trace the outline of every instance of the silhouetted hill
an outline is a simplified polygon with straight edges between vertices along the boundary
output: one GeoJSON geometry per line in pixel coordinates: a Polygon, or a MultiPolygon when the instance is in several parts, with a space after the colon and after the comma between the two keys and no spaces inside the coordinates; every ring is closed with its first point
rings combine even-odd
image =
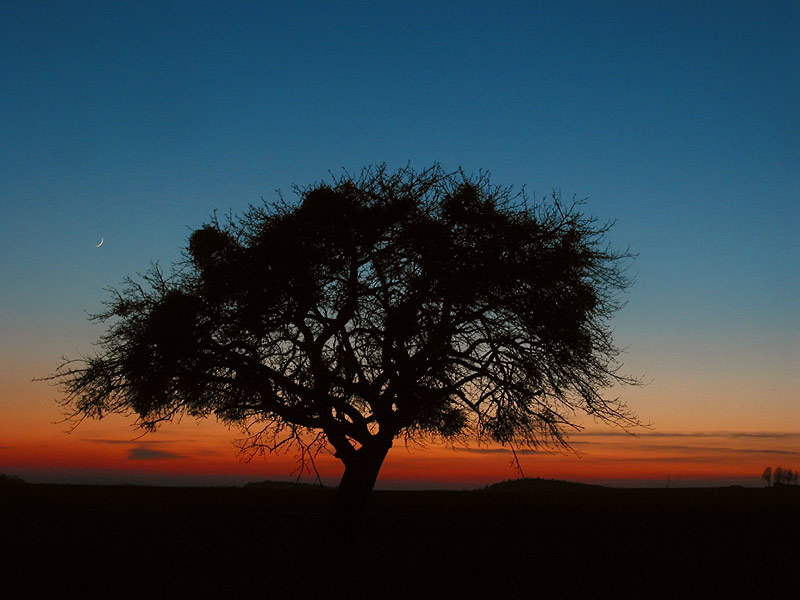
{"type": "Polygon", "coordinates": [[[8,486],[23,485],[28,483],[21,478],[14,476],[4,474],[0,474],[0,487],[8,486]]]}
{"type": "Polygon", "coordinates": [[[550,479],[534,478],[519,478],[521,479],[508,480],[486,486],[482,491],[521,492],[539,493],[546,492],[564,492],[568,491],[585,492],[611,489],[604,486],[550,479]]]}
{"type": "Polygon", "coordinates": [[[247,483],[244,487],[249,488],[256,488],[272,490],[279,490],[302,491],[308,490],[310,491],[331,490],[332,488],[319,484],[313,484],[290,481],[263,480],[263,481],[247,483]]]}

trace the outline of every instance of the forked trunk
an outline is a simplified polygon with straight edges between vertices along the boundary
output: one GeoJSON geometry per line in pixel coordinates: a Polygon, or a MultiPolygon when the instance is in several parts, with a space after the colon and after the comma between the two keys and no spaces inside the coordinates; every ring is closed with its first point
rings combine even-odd
{"type": "Polygon", "coordinates": [[[345,463],[345,470],[339,485],[335,505],[334,517],[337,521],[338,528],[353,529],[357,524],[365,510],[383,462],[392,444],[390,440],[388,444],[384,442],[363,446],[353,453],[345,463]]]}

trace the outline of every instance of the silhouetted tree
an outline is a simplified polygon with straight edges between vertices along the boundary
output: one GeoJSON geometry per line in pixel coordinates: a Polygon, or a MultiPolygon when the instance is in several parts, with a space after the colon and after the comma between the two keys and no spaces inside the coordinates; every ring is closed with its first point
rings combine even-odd
{"type": "Polygon", "coordinates": [[[167,276],[157,267],[114,293],[104,312],[92,318],[109,323],[97,355],[63,363],[54,376],[64,387],[63,404],[73,418],[99,418],[108,413],[135,413],[145,430],[184,414],[215,417],[248,428],[247,447],[264,451],[296,444],[302,460],[310,462],[321,447],[330,447],[345,466],[337,503],[343,510],[361,511],[374,485],[380,468],[396,437],[452,439],[468,432],[513,448],[566,444],[566,430],[575,429],[579,410],[611,424],[630,425],[636,421],[621,401],[600,395],[608,385],[636,382],[619,374],[618,353],[606,322],[619,307],[618,293],[629,285],[621,267],[630,254],[612,250],[604,240],[609,227],[581,214],[578,202],[566,207],[556,192],[546,204],[530,205],[524,194],[493,185],[485,174],[445,173],[438,165],[420,172],[407,168],[391,174],[383,167],[365,169],[360,176],[345,175],[297,192],[300,200],[252,207],[241,219],[213,220],[190,235],[185,262],[167,276]]]}
{"type": "Polygon", "coordinates": [[[772,471],[771,467],[767,466],[762,474],[761,478],[765,480],[769,488],[771,486],[772,478],[772,471]]]}
{"type": "Polygon", "coordinates": [[[783,475],[783,468],[779,466],[775,468],[774,473],[774,483],[776,484],[780,484],[782,483],[783,475]]]}
{"type": "Polygon", "coordinates": [[[800,475],[792,469],[788,469],[778,466],[773,470],[773,485],[792,485],[797,484],[800,475]]]}

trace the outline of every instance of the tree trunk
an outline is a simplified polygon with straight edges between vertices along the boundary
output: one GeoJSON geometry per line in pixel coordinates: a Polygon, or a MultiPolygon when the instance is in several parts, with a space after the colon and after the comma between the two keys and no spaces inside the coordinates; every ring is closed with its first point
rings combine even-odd
{"type": "Polygon", "coordinates": [[[336,528],[341,531],[353,533],[366,507],[383,462],[392,445],[391,440],[387,442],[382,440],[367,446],[363,446],[353,453],[345,462],[345,470],[339,485],[335,505],[334,516],[336,528]]]}

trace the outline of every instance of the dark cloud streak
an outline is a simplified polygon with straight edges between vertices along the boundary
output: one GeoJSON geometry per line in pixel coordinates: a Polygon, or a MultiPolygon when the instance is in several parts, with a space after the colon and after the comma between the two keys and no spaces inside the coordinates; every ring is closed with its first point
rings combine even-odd
{"type": "Polygon", "coordinates": [[[728,431],[708,432],[632,432],[610,431],[606,432],[598,431],[584,431],[572,434],[574,438],[583,437],[632,438],[689,438],[706,439],[711,438],[752,439],[800,440],[800,432],[732,432],[728,431]]]}
{"type": "Polygon", "coordinates": [[[173,459],[186,458],[182,455],[166,451],[165,451],[144,447],[137,447],[130,450],[128,456],[128,460],[154,460],[173,459]]]}

